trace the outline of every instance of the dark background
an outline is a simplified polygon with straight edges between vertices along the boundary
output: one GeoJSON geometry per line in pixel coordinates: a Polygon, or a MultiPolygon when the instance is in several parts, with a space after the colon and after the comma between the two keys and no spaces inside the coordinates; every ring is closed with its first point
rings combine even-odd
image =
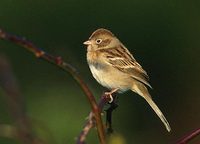
{"type": "MultiPolygon", "coordinates": [[[[87,40],[91,33],[98,28],[106,28],[112,31],[129,49],[137,60],[149,74],[153,90],[149,90],[153,98],[165,115],[170,123],[172,128],[172,132],[168,133],[163,125],[145,101],[137,95],[131,92],[120,94],[118,109],[114,113],[114,121],[113,125],[116,132],[128,144],[145,144],[149,143],[160,144],[167,144],[172,143],[185,134],[200,126],[200,97],[199,93],[200,85],[200,1],[190,0],[167,0],[163,1],[157,0],[125,0],[121,1],[117,0],[104,1],[98,0],[53,0],[42,0],[38,1],[30,0],[0,0],[0,27],[7,31],[11,32],[18,35],[24,36],[46,51],[54,55],[62,56],[64,60],[72,64],[77,69],[89,86],[98,100],[104,89],[93,78],[89,70],[86,60],[86,50],[82,43],[87,40]]],[[[85,96],[78,86],[69,74],[67,74],[56,67],[45,62],[37,59],[33,55],[22,48],[12,43],[0,40],[0,54],[5,56],[9,59],[21,90],[25,102],[27,115],[34,119],[38,123],[34,123],[37,135],[44,137],[53,139],[50,143],[62,144],[66,143],[71,144],[75,143],[75,139],[83,127],[86,118],[90,110],[89,104],[85,96]],[[45,127],[45,130],[39,127],[45,127]]],[[[0,89],[0,123],[12,123],[9,116],[2,89],[0,89]]],[[[97,143],[97,137],[96,130],[92,130],[88,137],[88,143],[97,143]]],[[[5,144],[13,144],[18,143],[14,140],[1,137],[0,143],[5,144]]],[[[196,144],[200,142],[199,137],[190,144],[196,144]]]]}

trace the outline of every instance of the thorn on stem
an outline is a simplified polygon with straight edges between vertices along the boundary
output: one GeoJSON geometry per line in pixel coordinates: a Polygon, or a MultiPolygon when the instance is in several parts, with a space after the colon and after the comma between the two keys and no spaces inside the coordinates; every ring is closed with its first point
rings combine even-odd
{"type": "Polygon", "coordinates": [[[5,34],[1,28],[0,30],[0,38],[5,38],[6,35],[5,34]]]}
{"type": "Polygon", "coordinates": [[[37,51],[35,54],[36,57],[39,58],[45,54],[45,52],[43,51],[37,51]]]}
{"type": "Polygon", "coordinates": [[[58,65],[62,64],[63,60],[62,62],[62,57],[58,56],[60,57],[56,57],[56,64],[58,65]]]}

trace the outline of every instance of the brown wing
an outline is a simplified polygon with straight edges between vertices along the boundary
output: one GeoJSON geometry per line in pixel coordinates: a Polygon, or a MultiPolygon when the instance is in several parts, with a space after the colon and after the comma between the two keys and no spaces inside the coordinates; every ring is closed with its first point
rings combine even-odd
{"type": "Polygon", "coordinates": [[[143,83],[151,88],[152,88],[148,81],[149,81],[149,78],[146,72],[141,66],[133,57],[129,51],[123,46],[119,46],[121,47],[110,48],[106,50],[107,52],[107,56],[106,54],[108,64],[110,64],[114,67],[123,72],[128,74],[133,78],[143,83]]]}
{"type": "Polygon", "coordinates": [[[108,61],[111,65],[119,70],[128,74],[135,79],[145,84],[151,88],[150,84],[148,83],[149,79],[148,75],[147,74],[142,68],[136,61],[131,61],[126,59],[116,58],[109,58],[108,61]]]}

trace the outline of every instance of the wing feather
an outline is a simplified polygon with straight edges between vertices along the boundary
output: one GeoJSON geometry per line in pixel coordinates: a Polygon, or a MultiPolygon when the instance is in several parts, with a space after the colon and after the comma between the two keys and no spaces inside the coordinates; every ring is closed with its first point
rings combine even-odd
{"type": "Polygon", "coordinates": [[[123,46],[118,47],[110,48],[106,50],[107,54],[106,55],[107,59],[107,63],[111,65],[117,69],[123,72],[128,74],[133,78],[143,83],[151,88],[152,88],[148,81],[149,81],[149,78],[146,72],[142,67],[134,58],[128,50],[123,46]]]}

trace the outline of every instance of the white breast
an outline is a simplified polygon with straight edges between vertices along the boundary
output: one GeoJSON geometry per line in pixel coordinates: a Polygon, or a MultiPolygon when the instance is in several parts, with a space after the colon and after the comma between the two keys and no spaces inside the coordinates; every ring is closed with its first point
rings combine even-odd
{"type": "Polygon", "coordinates": [[[125,76],[124,75],[124,74],[119,71],[115,69],[105,65],[105,66],[89,64],[90,69],[94,78],[103,86],[109,89],[119,88],[121,91],[125,91],[125,90],[129,89],[129,85],[128,87],[127,82],[130,80],[125,76]]]}
{"type": "Polygon", "coordinates": [[[95,67],[94,65],[90,64],[89,66],[93,76],[101,85],[105,86],[105,82],[103,76],[104,75],[105,75],[103,71],[103,69],[95,67]]]}

